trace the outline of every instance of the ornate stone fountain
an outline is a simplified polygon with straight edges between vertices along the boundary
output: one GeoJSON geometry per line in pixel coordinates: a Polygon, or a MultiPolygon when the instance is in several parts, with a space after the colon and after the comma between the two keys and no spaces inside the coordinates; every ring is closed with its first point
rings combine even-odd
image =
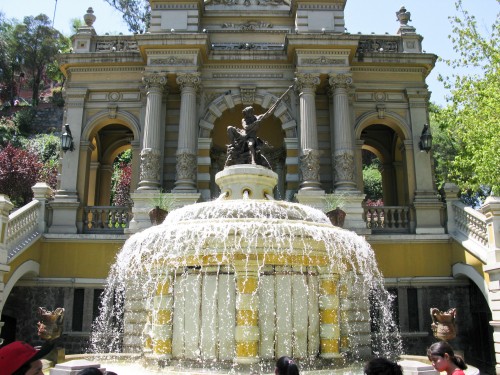
{"type": "Polygon", "coordinates": [[[395,356],[401,352],[400,341],[388,308],[389,295],[385,292],[372,250],[364,239],[351,232],[333,226],[321,211],[295,203],[273,200],[272,193],[278,176],[269,169],[255,165],[234,165],[223,170],[215,178],[223,193],[217,200],[183,207],[170,213],[164,223],[132,236],[123,247],[111,272],[102,316],[94,326],[93,347],[94,351],[141,353],[148,363],[158,366],[168,366],[180,363],[184,366],[219,368],[226,366],[266,366],[282,355],[294,356],[303,366],[318,368],[353,357],[361,359],[375,351],[378,355],[395,356]],[[372,334],[372,326],[376,327],[379,334],[372,334]]]}

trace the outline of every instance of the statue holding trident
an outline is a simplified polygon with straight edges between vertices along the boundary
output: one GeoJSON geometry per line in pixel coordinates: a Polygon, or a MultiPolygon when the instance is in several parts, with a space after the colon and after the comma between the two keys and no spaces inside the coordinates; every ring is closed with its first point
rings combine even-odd
{"type": "Polygon", "coordinates": [[[265,113],[260,115],[255,115],[252,105],[243,109],[242,129],[232,126],[228,126],[227,132],[230,142],[227,148],[227,152],[228,156],[226,160],[225,166],[240,164],[249,164],[260,165],[269,168],[271,168],[269,163],[261,153],[261,148],[268,143],[257,137],[257,132],[263,120],[269,117],[277,108],[285,96],[295,85],[291,85],[265,113]]]}

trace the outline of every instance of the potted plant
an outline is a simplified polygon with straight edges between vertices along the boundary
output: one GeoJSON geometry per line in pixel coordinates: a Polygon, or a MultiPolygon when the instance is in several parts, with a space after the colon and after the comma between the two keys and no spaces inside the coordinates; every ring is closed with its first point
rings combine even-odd
{"type": "Polygon", "coordinates": [[[170,211],[174,208],[176,201],[175,196],[171,193],[167,193],[162,190],[160,190],[155,197],[150,200],[154,208],[151,209],[148,213],[152,224],[157,225],[162,223],[170,211]]]}
{"type": "Polygon", "coordinates": [[[346,213],[343,209],[345,204],[345,198],[344,194],[340,193],[333,193],[331,194],[326,194],[324,200],[325,198],[325,213],[331,222],[334,226],[343,227],[345,219],[346,213]]]}

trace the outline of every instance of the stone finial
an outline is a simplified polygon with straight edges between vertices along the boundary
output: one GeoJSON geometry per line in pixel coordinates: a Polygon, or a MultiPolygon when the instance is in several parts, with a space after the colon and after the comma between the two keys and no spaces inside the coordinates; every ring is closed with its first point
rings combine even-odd
{"type": "Polygon", "coordinates": [[[89,27],[93,27],[92,26],[96,19],[96,17],[94,14],[93,8],[91,7],[89,7],[86,14],[83,16],[85,24],[89,27]]]}
{"type": "Polygon", "coordinates": [[[402,6],[399,11],[396,12],[397,20],[399,21],[401,26],[406,26],[411,19],[411,13],[407,11],[405,7],[403,6],[402,6]]]}

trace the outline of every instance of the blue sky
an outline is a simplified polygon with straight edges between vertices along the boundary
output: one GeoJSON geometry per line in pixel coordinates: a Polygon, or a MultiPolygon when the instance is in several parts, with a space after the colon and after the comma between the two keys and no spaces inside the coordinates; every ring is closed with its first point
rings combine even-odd
{"type": "MultiPolygon", "coordinates": [[[[377,34],[395,34],[399,26],[395,13],[403,4],[412,15],[410,25],[414,26],[419,34],[423,36],[423,49],[430,53],[434,53],[444,58],[452,58],[455,54],[448,36],[451,32],[451,25],[447,17],[457,14],[454,4],[454,0],[408,0],[404,3],[400,0],[347,0],[345,12],[346,27],[350,33],[358,33],[369,34],[373,32],[377,34]]],[[[103,0],[86,0],[82,1],[68,0],[27,0],[11,1],[3,0],[0,9],[8,18],[15,18],[19,20],[26,16],[44,13],[53,18],[56,4],[55,22],[54,27],[69,36],[72,18],[82,18],[89,6],[93,7],[97,19],[94,25],[97,33],[102,35],[107,32],[114,34],[119,32],[128,33],[127,28],[119,13],[113,9],[103,0]]],[[[499,14],[500,10],[500,3],[496,0],[463,0],[463,7],[477,18],[480,32],[486,32],[499,14]]],[[[441,105],[445,105],[445,97],[448,93],[437,79],[438,74],[451,75],[452,71],[443,63],[438,62],[436,67],[426,80],[432,93],[431,100],[441,105]]]]}

